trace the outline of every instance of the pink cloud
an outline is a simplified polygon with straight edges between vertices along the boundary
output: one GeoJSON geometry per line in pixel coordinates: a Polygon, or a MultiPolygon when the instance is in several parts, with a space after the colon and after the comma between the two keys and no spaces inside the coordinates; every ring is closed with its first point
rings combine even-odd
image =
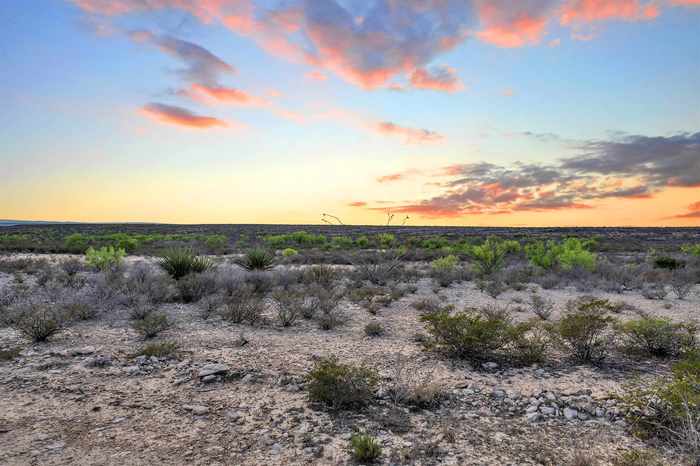
{"type": "Polygon", "coordinates": [[[152,120],[162,123],[183,127],[199,129],[204,129],[216,127],[227,127],[230,125],[222,120],[213,117],[196,115],[196,114],[184,108],[158,103],[149,103],[140,109],[141,113],[152,120]]]}
{"type": "Polygon", "coordinates": [[[260,107],[268,105],[268,101],[263,98],[254,96],[238,89],[221,86],[210,86],[194,83],[187,92],[189,96],[196,100],[210,101],[233,104],[245,106],[260,107]]]}
{"type": "Polygon", "coordinates": [[[387,121],[382,121],[373,126],[374,130],[380,134],[395,135],[404,137],[406,143],[425,143],[436,142],[444,138],[443,136],[433,131],[422,129],[417,129],[403,126],[387,121]]]}
{"type": "Polygon", "coordinates": [[[328,79],[327,75],[322,72],[317,70],[313,70],[305,74],[305,78],[306,78],[313,81],[321,81],[319,82],[325,81],[328,79]]]}
{"type": "Polygon", "coordinates": [[[647,20],[657,18],[660,13],[659,8],[654,2],[643,3],[638,0],[569,0],[563,6],[560,15],[560,22],[564,25],[569,25],[577,23],[590,23],[600,21],[615,19],[630,21],[647,20]]]}
{"type": "Polygon", "coordinates": [[[427,89],[448,92],[455,92],[464,89],[464,85],[457,76],[454,68],[445,66],[441,67],[435,67],[430,70],[422,68],[416,69],[411,75],[410,80],[412,87],[418,89],[427,89]]]}

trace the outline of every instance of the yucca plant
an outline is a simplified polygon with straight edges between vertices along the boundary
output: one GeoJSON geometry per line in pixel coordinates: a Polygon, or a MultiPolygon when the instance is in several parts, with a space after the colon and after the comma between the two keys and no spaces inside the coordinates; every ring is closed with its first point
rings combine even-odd
{"type": "Polygon", "coordinates": [[[192,249],[188,248],[170,249],[164,253],[157,264],[170,275],[177,280],[191,273],[199,273],[204,272],[212,268],[213,264],[208,258],[196,255],[192,249]]]}
{"type": "Polygon", "coordinates": [[[243,258],[236,260],[236,264],[248,271],[259,270],[270,270],[273,266],[274,258],[271,253],[263,249],[253,249],[245,254],[243,258]]]}

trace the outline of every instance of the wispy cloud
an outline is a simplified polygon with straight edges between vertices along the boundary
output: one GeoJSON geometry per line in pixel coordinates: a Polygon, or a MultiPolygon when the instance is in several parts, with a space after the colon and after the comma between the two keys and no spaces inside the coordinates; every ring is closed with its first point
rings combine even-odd
{"type": "Polygon", "coordinates": [[[215,127],[229,127],[228,123],[222,120],[209,116],[200,116],[184,108],[160,103],[150,103],[141,108],[141,113],[155,121],[163,123],[182,127],[198,129],[205,129],[215,127]]]}
{"type": "Polygon", "coordinates": [[[700,218],[700,201],[690,204],[687,208],[687,212],[682,213],[674,216],[672,218],[688,219],[689,218],[700,218]]]}

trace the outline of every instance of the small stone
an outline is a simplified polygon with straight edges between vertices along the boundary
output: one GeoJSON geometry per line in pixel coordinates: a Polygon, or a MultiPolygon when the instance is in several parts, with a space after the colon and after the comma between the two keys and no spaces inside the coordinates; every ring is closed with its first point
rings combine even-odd
{"type": "Polygon", "coordinates": [[[526,413],[530,413],[537,412],[538,410],[538,406],[536,405],[529,405],[526,409],[526,413]]]}
{"type": "Polygon", "coordinates": [[[199,371],[198,376],[202,378],[212,375],[216,375],[223,374],[227,373],[229,370],[229,366],[222,364],[208,364],[202,367],[199,371]]]}
{"type": "Polygon", "coordinates": [[[148,357],[144,355],[143,355],[135,358],[135,362],[140,366],[148,364],[148,357]]]}
{"type": "Polygon", "coordinates": [[[73,356],[85,356],[93,354],[96,350],[94,347],[90,346],[85,346],[85,347],[73,349],[70,353],[73,356]]]}
{"type": "Polygon", "coordinates": [[[595,416],[599,418],[604,417],[606,412],[605,413],[605,409],[598,407],[595,411],[595,416]]]}
{"type": "Polygon", "coordinates": [[[550,416],[554,415],[556,413],[556,409],[554,407],[548,406],[542,406],[540,409],[540,411],[543,415],[550,416]]]}
{"type": "Polygon", "coordinates": [[[545,418],[544,417],[541,413],[537,412],[531,412],[526,415],[526,418],[528,422],[533,423],[539,422],[543,420],[545,418]]]}
{"type": "Polygon", "coordinates": [[[204,383],[212,383],[218,380],[216,375],[208,375],[203,377],[202,376],[201,381],[204,383]]]}
{"type": "Polygon", "coordinates": [[[183,408],[185,410],[191,412],[196,415],[204,415],[209,413],[209,408],[205,406],[199,405],[184,405],[183,408]]]}
{"type": "Polygon", "coordinates": [[[47,445],[46,449],[49,450],[60,450],[64,448],[65,447],[65,443],[60,441],[52,443],[48,445],[47,445]]]}
{"type": "Polygon", "coordinates": [[[501,399],[505,398],[507,394],[505,390],[498,388],[494,388],[491,393],[492,397],[497,399],[501,399]]]}
{"type": "Polygon", "coordinates": [[[497,363],[493,362],[487,362],[482,364],[482,367],[487,370],[494,370],[498,368],[499,366],[497,363]]]}
{"type": "Polygon", "coordinates": [[[92,357],[85,360],[84,365],[87,367],[106,367],[112,365],[112,359],[108,356],[99,355],[92,357]]]}
{"type": "Polygon", "coordinates": [[[578,419],[585,421],[589,419],[589,415],[587,413],[583,412],[579,412],[578,415],[578,419]]]}
{"type": "Polygon", "coordinates": [[[568,420],[575,420],[578,416],[578,411],[572,408],[568,407],[567,406],[564,410],[564,417],[568,420]]]}

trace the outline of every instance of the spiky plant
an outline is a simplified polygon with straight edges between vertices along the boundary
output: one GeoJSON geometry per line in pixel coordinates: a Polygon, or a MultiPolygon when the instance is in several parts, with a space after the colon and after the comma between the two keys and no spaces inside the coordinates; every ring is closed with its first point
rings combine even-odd
{"type": "Polygon", "coordinates": [[[212,268],[213,264],[208,258],[196,255],[192,249],[188,248],[171,249],[165,252],[158,261],[158,265],[170,275],[177,280],[191,273],[199,273],[204,272],[212,268]]]}
{"type": "Polygon", "coordinates": [[[246,253],[244,257],[236,261],[236,264],[248,271],[259,270],[270,270],[273,266],[274,258],[271,253],[263,249],[253,249],[246,253]]]}

